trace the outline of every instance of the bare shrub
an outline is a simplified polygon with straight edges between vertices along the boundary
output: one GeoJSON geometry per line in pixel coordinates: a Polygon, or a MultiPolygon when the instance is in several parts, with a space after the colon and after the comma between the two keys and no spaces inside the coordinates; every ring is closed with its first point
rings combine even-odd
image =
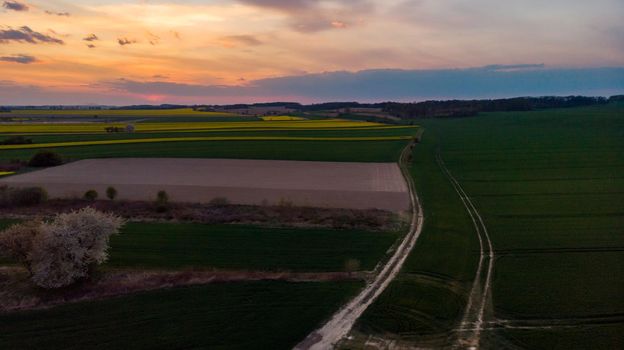
{"type": "Polygon", "coordinates": [[[286,208],[290,208],[294,207],[294,203],[291,201],[284,198],[280,198],[279,202],[278,203],[278,207],[286,208]]]}
{"type": "Polygon", "coordinates": [[[40,204],[46,201],[48,198],[47,192],[43,188],[39,187],[15,188],[11,188],[4,186],[0,186],[0,207],[6,206],[11,207],[32,206],[40,204]]]}
{"type": "Polygon", "coordinates": [[[169,197],[166,191],[162,190],[157,193],[156,204],[156,211],[159,212],[164,212],[168,210],[169,208],[169,197]]]}
{"type": "Polygon", "coordinates": [[[348,259],[345,263],[345,271],[350,275],[354,272],[358,271],[360,269],[361,265],[360,261],[357,259],[348,259]]]}
{"type": "Polygon", "coordinates": [[[223,197],[214,197],[209,203],[210,205],[215,206],[225,206],[229,204],[229,202],[227,198],[223,197]]]}
{"type": "Polygon", "coordinates": [[[98,192],[94,190],[89,190],[87,191],[86,191],[83,197],[87,200],[90,201],[95,201],[98,197],[98,192]]]}
{"type": "Polygon", "coordinates": [[[81,278],[87,277],[94,267],[106,261],[108,257],[108,244],[111,235],[118,233],[125,221],[119,217],[100,212],[92,208],[84,208],[80,210],[58,215],[50,222],[35,221],[25,224],[15,225],[0,233],[0,247],[3,253],[25,265],[32,275],[32,279],[35,284],[44,288],[57,288],[69,285],[81,278]]]}
{"type": "Polygon", "coordinates": [[[55,152],[51,150],[42,150],[33,155],[28,164],[29,166],[34,167],[44,167],[57,166],[63,164],[62,156],[55,152]]]}
{"type": "Polygon", "coordinates": [[[114,187],[111,186],[106,189],[106,195],[109,200],[114,200],[117,196],[118,192],[117,191],[114,187]]]}

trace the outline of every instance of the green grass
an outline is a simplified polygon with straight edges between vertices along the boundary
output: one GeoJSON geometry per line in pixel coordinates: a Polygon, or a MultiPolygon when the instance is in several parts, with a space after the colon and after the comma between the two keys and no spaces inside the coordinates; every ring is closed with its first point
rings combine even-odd
{"type": "MultiPolygon", "coordinates": [[[[497,317],[515,319],[583,318],[624,313],[624,203],[624,107],[613,104],[605,106],[520,113],[505,113],[485,114],[477,118],[449,121],[432,121],[424,124],[430,128],[444,131],[440,146],[446,163],[473,199],[488,226],[497,255],[493,285],[494,312],[497,317]]],[[[522,332],[522,344],[531,344],[531,348],[547,348],[574,332],[559,329],[546,332],[535,332],[535,339],[529,331],[522,332]]],[[[607,337],[606,341],[594,344],[589,340],[575,344],[579,347],[599,348],[614,341],[612,332],[600,333],[603,328],[596,326],[594,337],[601,338],[607,337]]]]}
{"type": "MultiPolygon", "coordinates": [[[[611,104],[603,106],[528,112],[487,113],[474,118],[438,120],[424,120],[420,123],[425,129],[423,143],[416,146],[413,175],[424,207],[426,219],[424,230],[398,281],[364,315],[357,329],[376,334],[387,334],[427,345],[432,336],[443,340],[444,330],[453,327],[453,319],[464,306],[460,304],[474,273],[477,245],[472,227],[457,197],[441,174],[432,158],[438,148],[449,168],[475,202],[491,234],[496,256],[492,291],[494,316],[504,319],[589,319],[600,316],[615,316],[624,314],[624,166],[624,104],[611,104]],[[409,295],[414,290],[422,290],[419,296],[409,295]],[[404,287],[411,280],[417,287],[404,287]],[[454,311],[446,305],[459,305],[454,311]]],[[[619,349],[624,342],[621,323],[603,325],[589,322],[576,327],[545,330],[486,331],[483,338],[495,348],[510,345],[534,349],[569,348],[619,349]]]]}
{"type": "Polygon", "coordinates": [[[437,165],[435,158],[439,135],[433,131],[427,130],[420,144],[416,145],[413,152],[413,162],[410,169],[424,210],[425,218],[423,230],[412,253],[408,258],[400,276],[364,314],[355,328],[361,332],[384,336],[388,334],[418,343],[426,340],[428,346],[444,346],[448,336],[462,315],[468,290],[472,280],[478,259],[478,242],[469,217],[456,193],[437,165]],[[433,337],[439,342],[429,343],[433,337]]]}
{"type": "Polygon", "coordinates": [[[445,334],[454,326],[456,319],[460,314],[465,301],[461,291],[457,287],[439,280],[413,275],[403,274],[393,282],[374,304],[368,309],[358,324],[358,331],[370,334],[392,334],[400,337],[404,340],[413,340],[417,341],[427,337],[445,334]]]}
{"type": "MultiPolygon", "coordinates": [[[[345,128],[342,130],[325,130],[321,129],[313,130],[304,130],[292,129],[253,131],[243,129],[235,130],[226,130],[216,129],[208,131],[186,132],[146,132],[124,133],[97,133],[75,134],[35,134],[25,135],[25,137],[32,140],[34,144],[45,143],[86,141],[107,140],[153,138],[176,137],[245,136],[281,136],[304,137],[374,137],[415,135],[419,129],[415,127],[408,127],[404,128],[375,128],[353,129],[345,128]]],[[[4,134],[6,135],[0,135],[0,139],[12,137],[12,135],[4,134]]]]}
{"type": "Polygon", "coordinates": [[[111,242],[110,259],[106,266],[118,268],[176,269],[183,268],[211,268],[247,270],[338,271],[343,271],[347,259],[358,259],[361,263],[361,269],[372,270],[383,257],[386,251],[398,238],[399,233],[374,232],[347,230],[272,228],[236,225],[175,224],[157,223],[128,223],[119,236],[114,236],[111,242]]]}
{"type": "Polygon", "coordinates": [[[290,349],[332,313],[363,285],[358,282],[311,283],[253,282],[249,283],[225,283],[155,291],[105,300],[65,305],[46,310],[0,315],[0,348],[5,349],[220,349],[290,349]]]}
{"type": "Polygon", "coordinates": [[[594,349],[620,349],[624,348],[624,325],[620,324],[608,324],[604,325],[590,325],[554,330],[507,330],[499,332],[501,336],[526,349],[547,349],[558,350],[581,349],[593,350],[594,349]]]}
{"type": "MultiPolygon", "coordinates": [[[[244,141],[210,141],[139,144],[127,144],[69,147],[56,148],[55,150],[66,158],[72,160],[92,158],[123,157],[167,157],[190,158],[229,158],[328,161],[383,162],[393,162],[397,160],[402,149],[408,141],[400,140],[398,141],[244,141]]],[[[0,152],[0,160],[29,159],[38,149],[26,149],[24,150],[5,150],[0,152]]]]}
{"type": "MultiPolygon", "coordinates": [[[[357,259],[362,270],[372,270],[399,237],[399,232],[377,232],[354,230],[308,229],[294,228],[271,228],[243,225],[218,225],[174,223],[146,223],[130,222],[123,228],[121,234],[111,237],[109,261],[103,267],[108,268],[157,269],[171,270],[193,268],[212,268],[234,270],[290,271],[309,272],[335,272],[344,271],[346,260],[357,259]]],[[[0,230],[16,222],[15,220],[0,220],[0,230]]],[[[0,264],[10,262],[0,260],[0,264]]]]}

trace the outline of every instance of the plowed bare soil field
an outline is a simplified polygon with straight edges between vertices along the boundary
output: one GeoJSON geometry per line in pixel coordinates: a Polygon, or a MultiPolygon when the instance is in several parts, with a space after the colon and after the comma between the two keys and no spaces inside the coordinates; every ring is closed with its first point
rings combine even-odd
{"type": "Polygon", "coordinates": [[[209,202],[215,198],[226,198],[229,202],[239,204],[290,204],[304,206],[329,207],[361,209],[375,208],[396,211],[407,210],[409,206],[408,189],[396,163],[355,163],[216,159],[126,158],[122,159],[95,159],[78,161],[61,166],[5,178],[0,183],[12,187],[43,186],[52,198],[64,198],[81,197],[87,190],[94,189],[103,197],[107,187],[112,186],[118,190],[120,200],[153,200],[160,189],[166,191],[172,201],[187,202],[209,202]]]}

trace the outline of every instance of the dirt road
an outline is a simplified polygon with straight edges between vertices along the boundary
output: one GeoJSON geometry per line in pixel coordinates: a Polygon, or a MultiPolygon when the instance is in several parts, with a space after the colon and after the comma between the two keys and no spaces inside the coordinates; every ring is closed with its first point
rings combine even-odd
{"type": "Polygon", "coordinates": [[[457,193],[471,218],[479,241],[480,249],[480,256],[478,266],[462,321],[458,330],[458,340],[457,347],[472,349],[478,349],[480,346],[481,333],[484,328],[484,317],[487,305],[491,304],[491,282],[494,266],[494,252],[492,243],[490,239],[489,233],[480,214],[467,194],[459,183],[446,166],[439,152],[436,156],[438,164],[449,180],[457,193]],[[485,280],[482,279],[485,273],[485,280]]]}
{"type": "Polygon", "coordinates": [[[369,284],[356,296],[333,315],[331,319],[319,328],[311,333],[301,342],[295,346],[295,350],[324,350],[333,348],[339,341],[347,335],[357,320],[377,297],[385,290],[392,280],[396,277],[414,246],[422,230],[424,219],[420,202],[417,196],[407,164],[408,156],[412,148],[408,145],[403,151],[400,161],[400,166],[408,186],[410,195],[412,211],[412,217],[409,231],[394,253],[369,284]]]}

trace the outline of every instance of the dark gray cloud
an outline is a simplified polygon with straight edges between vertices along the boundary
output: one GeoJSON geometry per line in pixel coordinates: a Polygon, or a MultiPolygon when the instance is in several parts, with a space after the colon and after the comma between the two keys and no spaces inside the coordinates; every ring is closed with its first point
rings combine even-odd
{"type": "Polygon", "coordinates": [[[125,105],[146,102],[136,98],[121,94],[117,94],[113,93],[105,94],[100,91],[67,91],[59,90],[54,87],[42,87],[20,84],[12,81],[0,80],[0,104],[9,106],[14,105],[55,105],[98,104],[114,105],[115,104],[125,105]]]}
{"type": "Polygon", "coordinates": [[[68,12],[58,12],[50,11],[46,10],[45,13],[49,15],[61,16],[68,17],[72,15],[68,12]]]}
{"type": "Polygon", "coordinates": [[[100,40],[99,39],[96,35],[92,33],[83,38],[82,40],[90,42],[96,41],[100,40]]]}
{"type": "Polygon", "coordinates": [[[134,44],[138,42],[134,39],[122,38],[118,38],[117,41],[119,45],[124,46],[134,44]]]}
{"type": "Polygon", "coordinates": [[[254,46],[261,45],[262,41],[252,35],[232,35],[228,36],[221,37],[221,40],[225,46],[240,46],[238,45],[247,46],[254,46]]]}
{"type": "Polygon", "coordinates": [[[0,56],[0,61],[5,62],[17,63],[22,64],[28,64],[32,63],[37,62],[37,59],[33,56],[27,55],[23,55],[19,54],[21,55],[4,56],[0,56]]]}
{"type": "Polygon", "coordinates": [[[28,11],[30,7],[26,4],[16,1],[4,1],[3,6],[5,9],[21,12],[28,11]]]}
{"type": "Polygon", "coordinates": [[[147,32],[146,36],[148,41],[150,45],[154,46],[159,44],[161,39],[159,36],[154,34],[150,32],[147,32]]]}
{"type": "Polygon", "coordinates": [[[49,35],[40,33],[33,30],[27,26],[23,26],[18,29],[14,29],[10,27],[7,29],[0,29],[0,43],[7,43],[11,41],[20,42],[24,42],[34,44],[46,43],[57,44],[64,44],[64,41],[49,35]]]}
{"type": "Polygon", "coordinates": [[[103,85],[117,91],[126,92],[144,95],[169,95],[186,97],[189,96],[227,96],[232,93],[238,93],[247,94],[247,90],[251,92],[251,88],[245,87],[237,87],[213,85],[201,85],[151,81],[147,82],[143,82],[126,79],[120,79],[112,81],[104,82],[103,85]]]}
{"type": "Polygon", "coordinates": [[[374,13],[375,8],[372,0],[351,0],[345,1],[329,0],[238,0],[242,3],[258,7],[265,8],[285,13],[289,15],[289,26],[300,32],[314,32],[331,29],[344,29],[355,25],[369,17],[374,13]]]}
{"type": "Polygon", "coordinates": [[[240,2],[260,7],[270,8],[285,11],[293,11],[291,12],[299,11],[303,9],[309,9],[315,7],[319,5],[321,1],[317,0],[240,0],[240,2]]]}
{"type": "Polygon", "coordinates": [[[531,69],[538,69],[545,68],[545,64],[519,64],[515,65],[490,65],[483,67],[484,69],[489,70],[510,70],[531,69]]]}
{"type": "Polygon", "coordinates": [[[105,83],[111,89],[141,95],[159,95],[179,97],[199,97],[215,100],[240,101],[260,100],[269,101],[287,97],[304,102],[345,100],[368,101],[417,101],[431,99],[495,98],[500,97],[580,94],[585,95],[608,95],[624,93],[624,67],[604,68],[560,69],[538,68],[542,65],[515,65],[507,66],[498,65],[478,68],[433,70],[368,70],[356,72],[335,72],[256,80],[244,86],[199,85],[149,81],[145,82],[123,79],[105,83]],[[491,67],[531,67],[531,69],[491,69],[491,67]]]}

